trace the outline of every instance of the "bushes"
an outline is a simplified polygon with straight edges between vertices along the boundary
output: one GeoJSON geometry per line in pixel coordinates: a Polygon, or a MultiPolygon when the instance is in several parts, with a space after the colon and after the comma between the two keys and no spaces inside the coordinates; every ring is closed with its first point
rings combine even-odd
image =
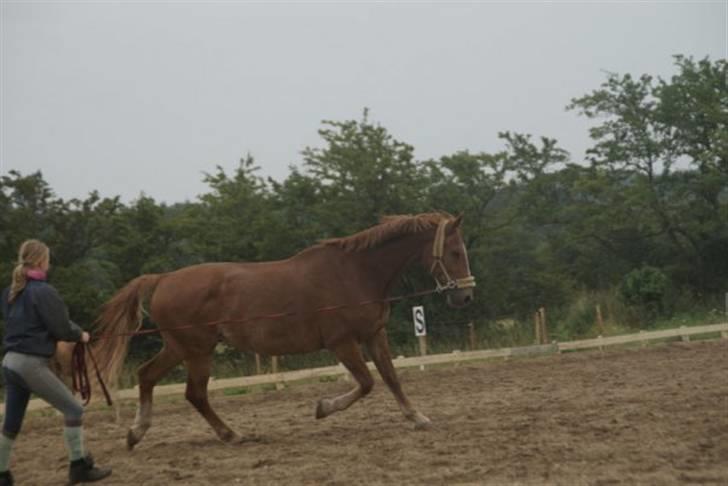
{"type": "Polygon", "coordinates": [[[630,272],[624,276],[618,290],[621,298],[630,310],[626,323],[633,325],[640,322],[647,324],[651,323],[664,312],[664,299],[668,291],[669,281],[666,275],[659,269],[647,265],[630,272]]]}
{"type": "Polygon", "coordinates": [[[643,266],[642,268],[634,270],[625,275],[619,288],[620,293],[627,303],[634,305],[647,306],[661,306],[661,301],[667,290],[668,286],[668,279],[660,269],[648,266],[643,266]]]}

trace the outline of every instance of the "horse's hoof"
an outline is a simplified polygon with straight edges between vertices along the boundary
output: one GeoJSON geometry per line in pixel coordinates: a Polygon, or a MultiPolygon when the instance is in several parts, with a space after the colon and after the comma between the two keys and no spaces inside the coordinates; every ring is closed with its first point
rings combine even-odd
{"type": "Polygon", "coordinates": [[[134,433],[132,429],[129,429],[127,436],[126,443],[127,441],[127,449],[128,451],[132,451],[134,447],[139,441],[134,433]]]}
{"type": "Polygon", "coordinates": [[[263,442],[264,438],[258,435],[250,435],[248,436],[238,436],[234,443],[238,444],[255,443],[259,443],[263,442]]]}
{"type": "Polygon", "coordinates": [[[325,399],[322,399],[318,402],[315,415],[316,419],[320,419],[324,418],[330,414],[330,412],[326,411],[327,407],[325,403],[325,399]]]}
{"type": "Polygon", "coordinates": [[[245,443],[254,442],[261,442],[262,440],[260,436],[254,435],[243,436],[231,430],[228,430],[218,434],[218,438],[224,443],[228,445],[237,445],[245,443]]]}
{"type": "Polygon", "coordinates": [[[229,432],[231,433],[223,434],[219,437],[221,441],[229,445],[234,445],[242,443],[243,439],[241,436],[233,432],[229,432]]]}
{"type": "Polygon", "coordinates": [[[426,420],[416,421],[414,429],[420,431],[431,430],[433,426],[431,421],[428,419],[424,419],[426,420]]]}

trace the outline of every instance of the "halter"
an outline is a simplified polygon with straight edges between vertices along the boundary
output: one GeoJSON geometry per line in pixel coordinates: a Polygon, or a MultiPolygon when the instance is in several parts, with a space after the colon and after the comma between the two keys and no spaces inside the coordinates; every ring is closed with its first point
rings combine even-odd
{"type": "Polygon", "coordinates": [[[447,220],[442,220],[437,227],[433,244],[433,263],[431,267],[430,272],[434,279],[437,285],[436,289],[439,293],[445,291],[459,289],[472,288],[476,286],[475,277],[471,275],[458,279],[451,278],[444,264],[442,259],[444,252],[445,237],[447,220]],[[437,266],[447,280],[445,284],[442,284],[435,273],[437,266]]]}

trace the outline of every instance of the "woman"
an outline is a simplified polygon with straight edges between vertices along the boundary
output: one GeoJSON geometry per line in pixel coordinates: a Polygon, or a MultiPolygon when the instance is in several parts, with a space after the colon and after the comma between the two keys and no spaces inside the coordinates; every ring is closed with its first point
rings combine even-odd
{"type": "Polygon", "coordinates": [[[2,311],[5,322],[4,349],[5,355],[1,365],[5,383],[5,414],[0,441],[0,486],[13,484],[13,478],[9,470],[9,459],[13,443],[20,430],[31,393],[36,394],[63,413],[65,426],[63,435],[69,454],[69,478],[71,484],[96,481],[111,475],[111,470],[96,467],[91,456],[84,451],[82,423],[83,408],[68,388],[49,368],[49,361],[55,351],[57,341],[89,342],[90,335],[69,319],[65,304],[56,290],[46,282],[46,273],[50,265],[50,250],[45,244],[37,240],[27,240],[20,246],[17,265],[13,272],[11,286],[3,291],[1,298],[2,311]]]}

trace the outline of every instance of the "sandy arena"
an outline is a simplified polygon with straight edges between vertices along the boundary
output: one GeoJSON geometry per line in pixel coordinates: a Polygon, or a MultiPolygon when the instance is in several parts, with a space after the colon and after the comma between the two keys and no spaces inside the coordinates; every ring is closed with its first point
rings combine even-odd
{"type": "MultiPolygon", "coordinates": [[[[345,380],[293,385],[283,390],[258,391],[236,396],[213,395],[212,404],[233,429],[251,438],[248,442],[231,446],[218,441],[207,424],[180,395],[156,400],[153,426],[133,452],[126,451],[125,434],[134,417],[136,401],[122,403],[122,424],[115,424],[113,411],[97,404],[86,413],[87,445],[101,463],[115,468],[106,485],[354,484],[635,484],[728,484],[728,340],[660,345],[644,349],[593,351],[519,360],[478,362],[454,366],[399,370],[399,376],[412,402],[434,421],[433,430],[417,431],[403,418],[391,394],[379,380],[372,394],[346,411],[318,421],[313,418],[317,399],[338,394],[353,386],[345,380]]],[[[67,461],[62,440],[62,418],[49,410],[30,412],[16,446],[11,468],[19,485],[63,485],[67,477],[67,461]]]]}

